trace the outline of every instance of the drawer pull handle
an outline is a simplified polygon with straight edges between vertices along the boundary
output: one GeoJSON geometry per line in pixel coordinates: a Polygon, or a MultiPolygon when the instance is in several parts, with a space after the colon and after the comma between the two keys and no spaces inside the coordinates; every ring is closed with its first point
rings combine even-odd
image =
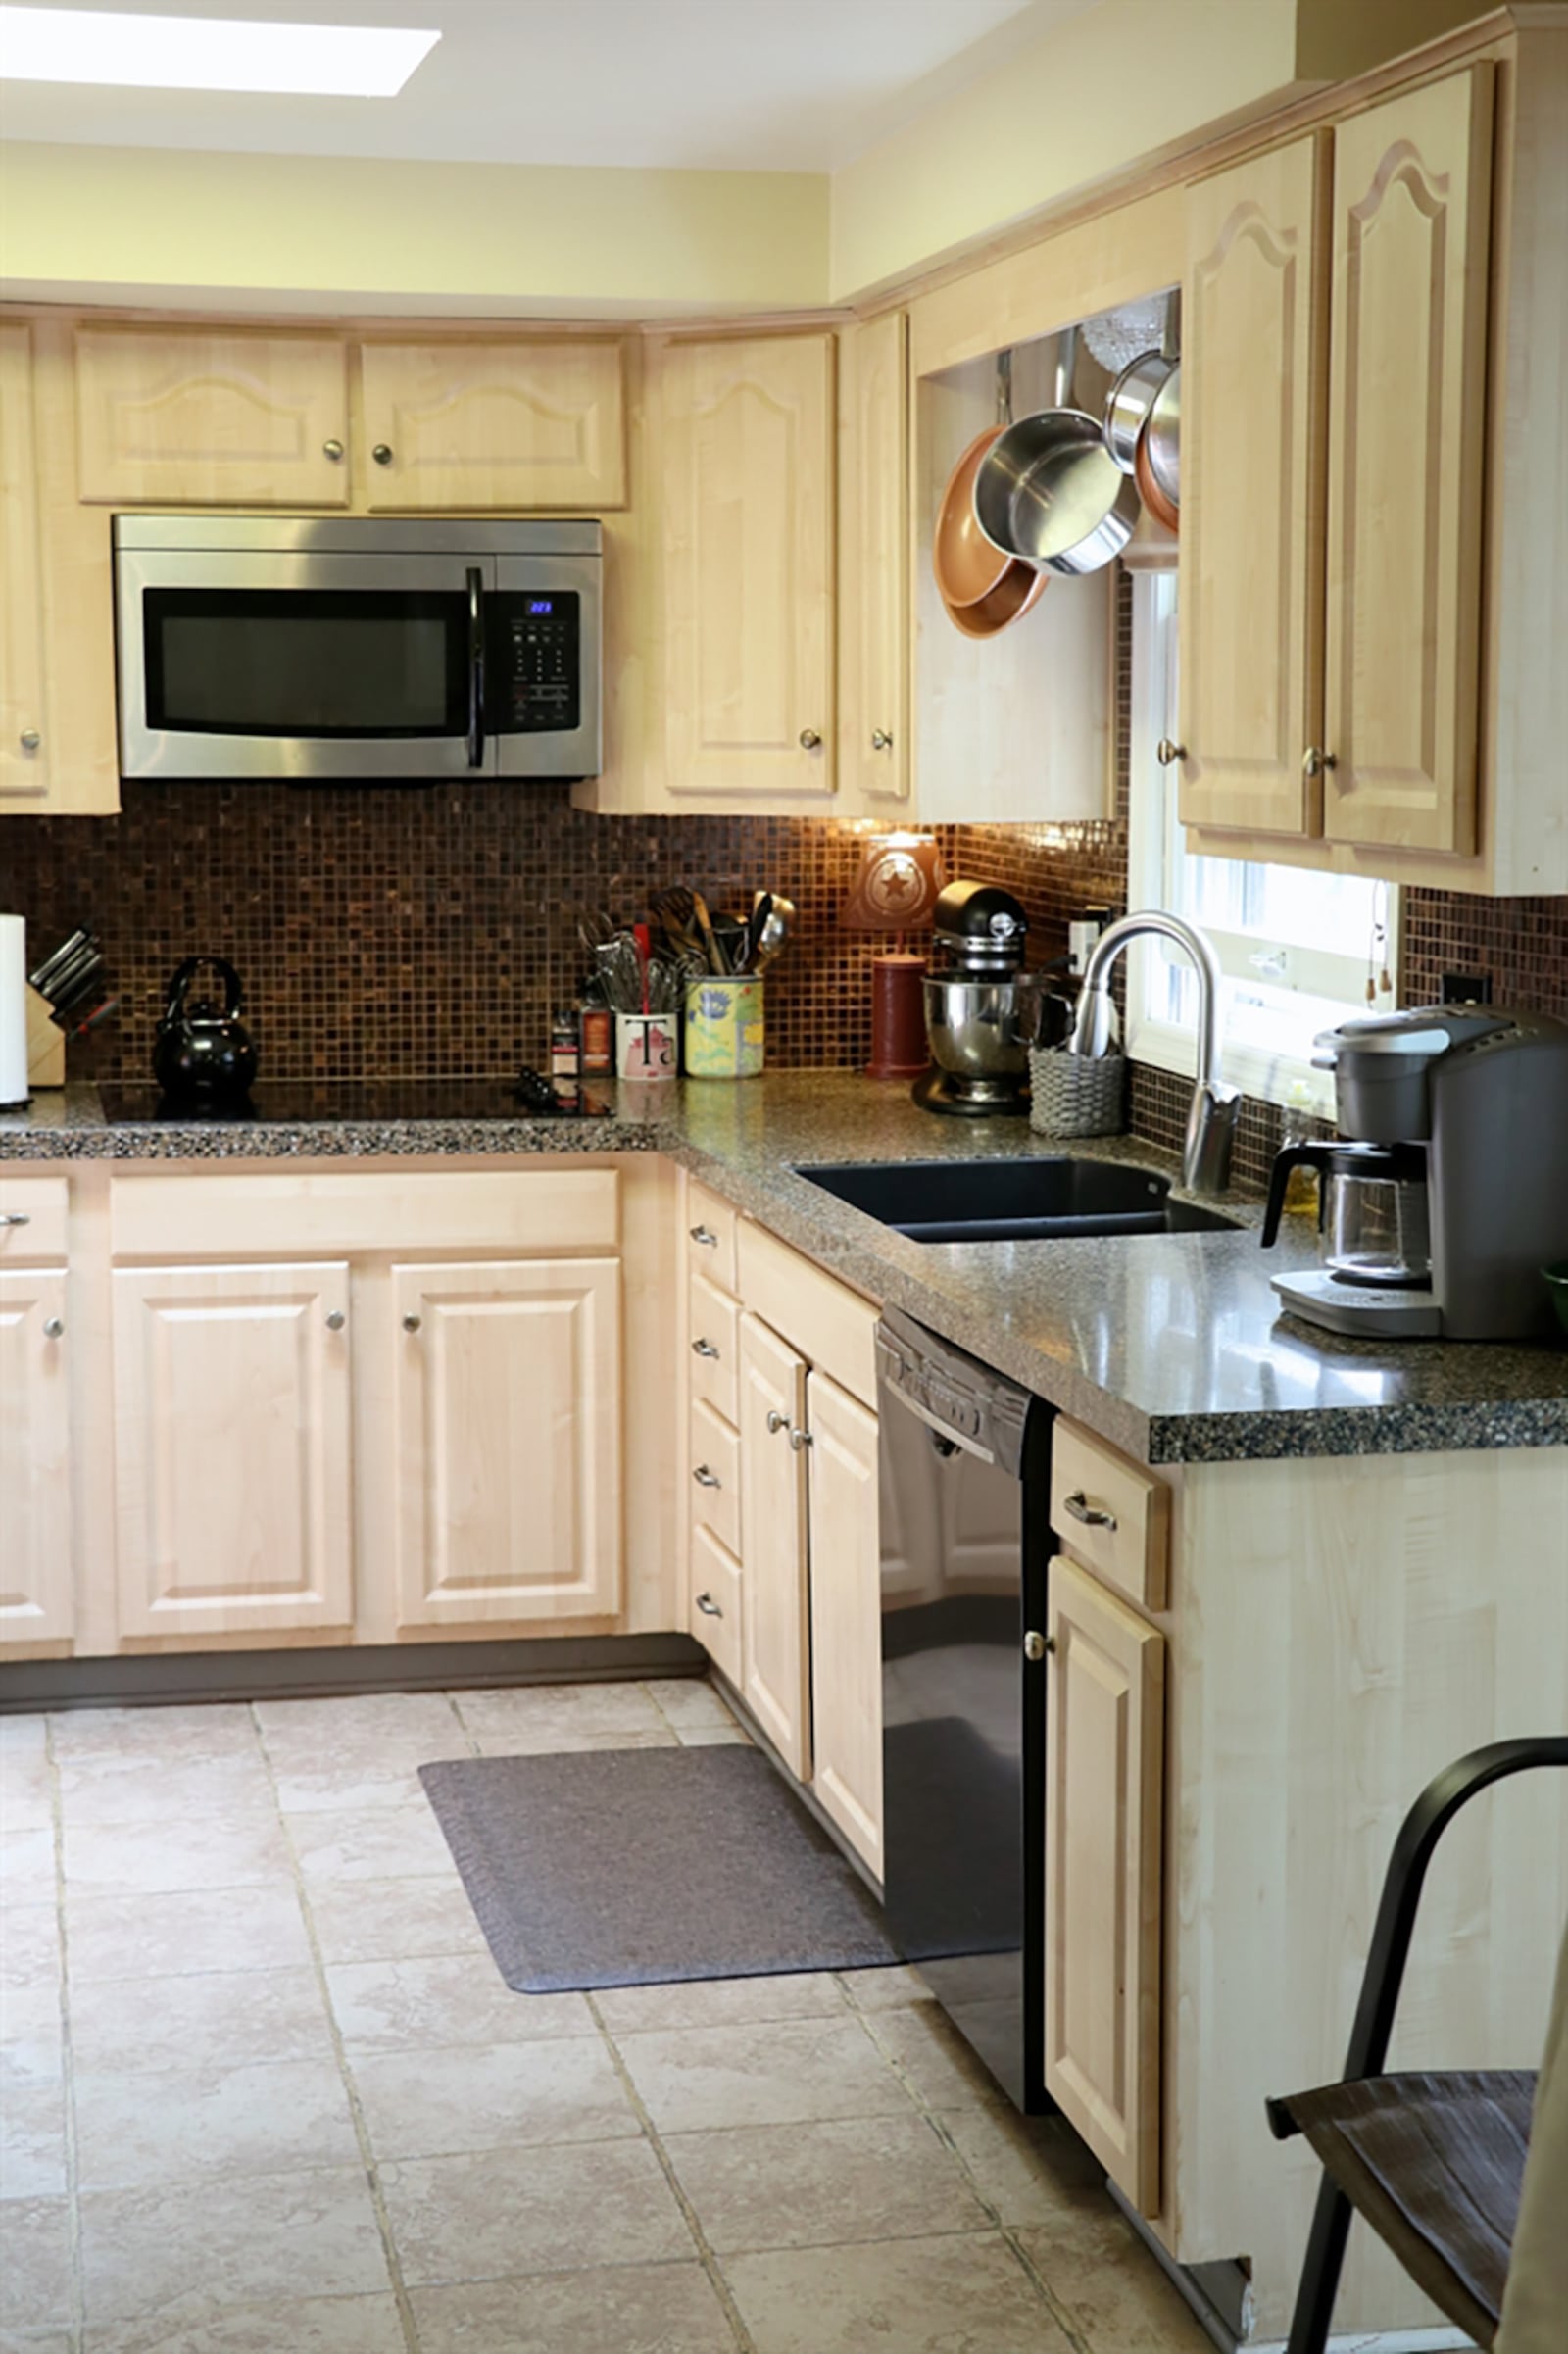
{"type": "Polygon", "coordinates": [[[775,1435],[781,1431],[789,1431],[791,1427],[788,1417],[774,1409],[768,1409],[766,1416],[766,1428],[769,1435],[775,1435]]]}
{"type": "Polygon", "coordinates": [[[721,1488],[722,1483],[719,1477],[706,1464],[700,1464],[694,1471],[692,1476],[697,1484],[703,1487],[716,1490],[721,1488]]]}
{"type": "Polygon", "coordinates": [[[699,1338],[691,1343],[693,1352],[703,1359],[717,1360],[720,1354],[719,1349],[707,1338],[699,1338]]]}
{"type": "Polygon", "coordinates": [[[1087,1526],[1104,1528],[1113,1532],[1118,1526],[1116,1516],[1111,1512],[1089,1502],[1084,1491],[1078,1490],[1064,1496],[1064,1508],[1074,1519],[1087,1526]]]}
{"type": "Polygon", "coordinates": [[[45,1337],[51,1341],[58,1341],[63,1337],[65,1329],[63,1321],[59,1316],[50,1316],[44,1321],[43,1330],[45,1337]]]}
{"type": "Polygon", "coordinates": [[[717,1249],[719,1237],[705,1225],[701,1223],[689,1229],[691,1239],[700,1246],[717,1249]]]}
{"type": "Polygon", "coordinates": [[[411,1334],[416,1334],[421,1328],[421,1318],[417,1313],[412,1312],[405,1313],[402,1319],[403,1330],[411,1334]]]}
{"type": "Polygon", "coordinates": [[[31,1213],[0,1212],[0,1228],[13,1228],[24,1227],[31,1223],[31,1213]]]}
{"type": "Polygon", "coordinates": [[[707,1615],[720,1617],[724,1614],[720,1605],[715,1602],[710,1594],[705,1592],[695,1596],[696,1608],[707,1615]]]}
{"type": "Polygon", "coordinates": [[[798,1452],[809,1447],[813,1443],[813,1435],[808,1430],[790,1429],[790,1445],[792,1449],[798,1452]]]}

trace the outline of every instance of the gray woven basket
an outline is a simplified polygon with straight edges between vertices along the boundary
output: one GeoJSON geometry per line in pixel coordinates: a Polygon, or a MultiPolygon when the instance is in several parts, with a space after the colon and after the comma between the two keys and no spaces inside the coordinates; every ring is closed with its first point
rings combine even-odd
{"type": "Polygon", "coordinates": [[[1127,1058],[1118,1053],[1095,1058],[1074,1054],[1062,1047],[1031,1050],[1029,1056],[1031,1087],[1030,1126],[1035,1131],[1055,1136],[1094,1136],[1119,1133],[1122,1129],[1127,1058]]]}

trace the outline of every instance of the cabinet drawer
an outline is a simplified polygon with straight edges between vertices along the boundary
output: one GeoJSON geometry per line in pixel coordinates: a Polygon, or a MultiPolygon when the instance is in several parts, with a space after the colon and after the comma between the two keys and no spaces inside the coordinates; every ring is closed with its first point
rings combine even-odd
{"type": "Polygon", "coordinates": [[[692,1355],[690,1373],[692,1398],[704,1401],[730,1424],[738,1423],[738,1306],[736,1301],[694,1270],[689,1287],[689,1339],[692,1355]]]}
{"type": "Polygon", "coordinates": [[[63,1178],[12,1179],[0,1169],[0,1266],[63,1260],[67,1254],[68,1181],[63,1178]]]}
{"type": "Polygon", "coordinates": [[[693,1523],[708,1526],[731,1552],[739,1554],[741,1545],[740,1495],[740,1444],[737,1432],[702,1402],[694,1402],[691,1412],[690,1470],[693,1523]]]}
{"type": "Polygon", "coordinates": [[[694,1182],[688,1185],[686,1216],[690,1263],[711,1283],[734,1295],[737,1289],[736,1232],[738,1220],[735,1208],[694,1182]]]}
{"type": "Polygon", "coordinates": [[[1164,1482],[1070,1422],[1058,1418],[1053,1440],[1050,1523],[1064,1547],[1108,1584],[1144,1609],[1155,1611],[1165,1607],[1170,1496],[1164,1482]]]}
{"type": "Polygon", "coordinates": [[[690,1560],[691,1594],[691,1630],[707,1649],[713,1662],[738,1690],[742,1679],[742,1566],[708,1528],[699,1522],[692,1527],[690,1560]]]}
{"type": "Polygon", "coordinates": [[[874,1412],[876,1404],[874,1336],[880,1308],[750,1219],[741,1223],[737,1244],[741,1294],[746,1306],[815,1366],[874,1412]]]}
{"type": "Polygon", "coordinates": [[[618,1176],[614,1169],[586,1170],[564,1165],[527,1170],[336,1174],[295,1167],[285,1173],[126,1177],[111,1181],[112,1249],[115,1255],[245,1256],[452,1251],[534,1255],[555,1251],[613,1251],[618,1241],[618,1176]]]}

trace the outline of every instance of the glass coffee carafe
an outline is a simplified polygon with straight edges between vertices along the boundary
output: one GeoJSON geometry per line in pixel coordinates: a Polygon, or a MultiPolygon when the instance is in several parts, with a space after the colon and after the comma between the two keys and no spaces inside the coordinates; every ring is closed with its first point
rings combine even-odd
{"type": "Polygon", "coordinates": [[[1298,1167],[1315,1172],[1319,1186],[1319,1255],[1324,1268],[1346,1283],[1379,1286],[1416,1286],[1431,1281],[1426,1157],[1420,1145],[1355,1143],[1290,1145],[1275,1157],[1261,1240],[1265,1249],[1277,1240],[1289,1179],[1298,1167]]]}

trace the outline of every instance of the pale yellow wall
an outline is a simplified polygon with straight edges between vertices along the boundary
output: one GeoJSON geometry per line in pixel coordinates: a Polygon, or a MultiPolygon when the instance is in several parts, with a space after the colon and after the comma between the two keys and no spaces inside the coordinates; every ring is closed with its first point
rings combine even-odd
{"type": "Polygon", "coordinates": [[[389,162],[12,143],[0,147],[0,289],[14,298],[165,302],[260,309],[271,298],[303,308],[441,314],[625,316],[819,307],[826,293],[829,185],[826,176],[389,162]]]}

